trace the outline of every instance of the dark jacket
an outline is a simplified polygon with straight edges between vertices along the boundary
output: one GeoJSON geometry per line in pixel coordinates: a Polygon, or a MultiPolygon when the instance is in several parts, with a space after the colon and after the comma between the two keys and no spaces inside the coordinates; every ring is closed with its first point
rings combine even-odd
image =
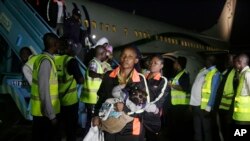
{"type": "MultiPolygon", "coordinates": [[[[99,97],[99,98],[95,107],[95,115],[98,115],[98,112],[101,107],[102,103],[104,103],[106,99],[111,98],[113,98],[112,94],[112,90],[115,86],[119,85],[117,73],[117,67],[115,70],[106,72],[104,76],[100,87],[97,93],[97,94],[99,97]]],[[[117,134],[122,135],[132,135],[133,127],[133,121],[132,121],[125,126],[121,132],[114,134],[111,135],[117,136],[117,134]]],[[[145,90],[145,83],[143,77],[144,76],[139,75],[135,77],[137,77],[137,81],[131,79],[134,77],[130,78],[129,82],[135,83],[139,89],[141,89],[145,90]]],[[[128,108],[127,109],[125,105],[125,107],[124,111],[127,112],[129,111],[128,108]]],[[[135,117],[139,117],[140,115],[136,114],[138,115],[131,115],[135,117]]],[[[142,132],[142,128],[140,128],[141,130],[142,132]]],[[[138,74],[137,71],[136,74],[138,74]]]]}
{"type": "MultiPolygon", "coordinates": [[[[156,102],[155,101],[156,106],[160,109],[162,109],[165,99],[169,92],[169,87],[165,86],[166,84],[167,86],[167,79],[166,81],[162,78],[159,75],[158,78],[155,78],[147,79],[147,84],[149,89],[150,97],[150,102],[151,102],[157,99],[157,98],[163,91],[163,94],[161,98],[156,102]]],[[[143,117],[143,124],[146,129],[156,133],[159,132],[159,131],[161,127],[161,118],[160,113],[156,114],[152,113],[144,112],[143,117]]]]}
{"type": "Polygon", "coordinates": [[[73,17],[68,18],[66,21],[65,19],[64,26],[64,37],[67,39],[73,40],[74,43],[81,43],[81,23],[73,17]]]}

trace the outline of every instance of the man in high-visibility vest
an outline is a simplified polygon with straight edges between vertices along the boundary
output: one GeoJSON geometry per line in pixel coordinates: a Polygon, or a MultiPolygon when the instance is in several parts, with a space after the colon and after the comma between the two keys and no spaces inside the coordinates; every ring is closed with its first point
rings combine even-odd
{"type": "Polygon", "coordinates": [[[188,140],[192,140],[192,135],[190,128],[191,127],[187,125],[192,122],[189,112],[190,89],[190,81],[189,74],[186,72],[185,67],[186,69],[187,60],[185,57],[179,56],[176,60],[173,65],[173,67],[176,72],[176,74],[172,82],[169,82],[168,85],[171,89],[171,104],[169,113],[170,127],[170,133],[172,139],[173,137],[173,140],[179,140],[182,138],[184,138],[188,140]]]}
{"type": "Polygon", "coordinates": [[[78,63],[76,59],[71,56],[75,55],[71,47],[66,44],[66,40],[62,39],[61,40],[61,47],[63,47],[64,53],[63,55],[56,55],[55,58],[55,62],[57,69],[59,86],[58,84],[59,92],[59,96],[61,105],[60,122],[63,126],[62,126],[65,131],[67,141],[76,141],[76,135],[78,116],[78,99],[77,88],[77,84],[82,84],[84,79],[79,68],[78,63]]]}
{"type": "Polygon", "coordinates": [[[237,79],[238,74],[236,73],[236,69],[234,68],[234,64],[235,56],[232,54],[228,54],[225,60],[225,66],[226,70],[222,73],[222,80],[219,86],[217,93],[215,105],[214,109],[217,114],[218,112],[219,118],[219,122],[217,123],[218,127],[214,133],[217,133],[214,135],[218,137],[216,138],[223,137],[224,141],[229,141],[230,127],[232,121],[233,107],[233,100],[236,93],[237,84],[238,78],[237,79]],[[219,134],[221,131],[222,136],[219,136],[219,134]]]}
{"type": "Polygon", "coordinates": [[[202,69],[198,75],[197,76],[194,82],[192,87],[191,94],[190,105],[192,105],[193,118],[194,126],[194,140],[197,141],[211,141],[213,140],[212,136],[211,123],[212,125],[211,118],[212,120],[211,111],[212,110],[214,105],[216,94],[220,81],[220,74],[215,65],[216,60],[214,56],[212,55],[211,55],[206,58],[206,67],[202,69]]]}
{"type": "Polygon", "coordinates": [[[98,99],[97,94],[97,92],[101,84],[104,72],[103,68],[102,68],[101,64],[106,58],[106,52],[104,47],[102,46],[97,46],[95,49],[95,57],[89,62],[89,66],[87,71],[86,74],[85,80],[83,86],[82,92],[80,97],[80,101],[84,103],[86,103],[85,104],[87,111],[87,123],[86,128],[88,128],[90,127],[90,123],[92,116],[95,104],[96,104],[98,99]]]}
{"type": "Polygon", "coordinates": [[[33,116],[33,133],[32,140],[36,141],[40,141],[55,140],[57,136],[57,116],[60,112],[60,103],[58,93],[58,84],[56,66],[55,66],[53,54],[57,52],[59,45],[58,38],[55,34],[51,33],[46,33],[43,38],[44,43],[45,47],[45,52],[39,55],[35,61],[33,67],[32,77],[31,96],[31,113],[33,116]]]}
{"type": "MultiPolygon", "coordinates": [[[[235,66],[237,70],[238,72],[239,70],[239,84],[237,88],[236,95],[234,101],[234,110],[233,115],[234,125],[233,132],[234,134],[237,129],[244,129],[249,131],[250,127],[250,69],[248,65],[249,61],[249,57],[245,54],[240,54],[236,59],[235,66]]],[[[249,138],[249,134],[243,136],[247,137],[248,136],[249,138]]]]}

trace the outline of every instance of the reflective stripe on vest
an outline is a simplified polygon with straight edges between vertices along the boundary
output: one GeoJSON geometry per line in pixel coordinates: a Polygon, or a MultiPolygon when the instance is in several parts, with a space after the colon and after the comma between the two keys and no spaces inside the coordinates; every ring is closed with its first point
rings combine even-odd
{"type": "Polygon", "coordinates": [[[57,74],[56,67],[53,60],[47,55],[45,54],[40,54],[42,55],[38,55],[36,61],[34,62],[32,75],[33,79],[32,78],[31,95],[31,112],[33,116],[43,116],[43,115],[41,111],[42,107],[42,102],[41,104],[39,89],[38,82],[38,78],[40,66],[42,61],[45,59],[49,60],[50,64],[51,62],[52,68],[50,74],[49,86],[49,90],[51,99],[51,103],[54,110],[55,114],[58,114],[60,111],[60,102],[58,96],[58,87],[57,74]]]}
{"type": "MultiPolygon", "coordinates": [[[[70,75],[67,70],[67,65],[68,63],[73,57],[66,55],[61,55],[63,56],[56,55],[55,58],[55,62],[57,70],[58,76],[58,80],[59,86],[58,84],[59,90],[59,95],[60,101],[62,106],[66,106],[74,104],[78,102],[77,89],[77,85],[76,81],[73,76],[74,75],[70,75]]],[[[73,67],[72,69],[74,69],[73,67]]]]}
{"type": "Polygon", "coordinates": [[[229,74],[228,73],[227,79],[225,83],[224,89],[221,101],[219,108],[220,109],[228,110],[230,109],[230,105],[231,105],[234,94],[233,83],[234,78],[235,74],[235,69],[232,69],[229,74]]]}
{"type": "MultiPolygon", "coordinates": [[[[172,105],[188,105],[190,100],[190,95],[188,95],[185,91],[175,90],[177,89],[172,89],[171,92],[171,101],[172,105]]],[[[172,82],[173,85],[179,85],[178,82],[180,78],[185,72],[185,70],[184,70],[180,72],[175,76],[175,77],[172,82]]]]}
{"type": "MultiPolygon", "coordinates": [[[[83,102],[92,104],[96,104],[98,98],[97,95],[97,91],[98,91],[102,81],[102,79],[98,78],[93,78],[89,76],[89,70],[87,70],[86,73],[86,78],[84,82],[82,92],[80,97],[80,101],[83,102]]],[[[97,73],[102,74],[104,73],[100,63],[95,59],[92,59],[96,62],[97,66],[97,73]]]]}
{"type": "Polygon", "coordinates": [[[205,77],[205,81],[202,87],[202,94],[201,105],[201,109],[205,109],[208,103],[211,93],[212,86],[212,82],[213,76],[219,71],[215,68],[214,68],[208,72],[205,77]]]}
{"type": "Polygon", "coordinates": [[[239,84],[238,86],[236,95],[234,104],[234,108],[233,119],[237,121],[250,121],[250,98],[249,94],[246,96],[242,96],[241,94],[243,86],[245,82],[245,76],[246,72],[250,72],[250,69],[249,69],[244,72],[243,73],[240,77],[239,84]]]}

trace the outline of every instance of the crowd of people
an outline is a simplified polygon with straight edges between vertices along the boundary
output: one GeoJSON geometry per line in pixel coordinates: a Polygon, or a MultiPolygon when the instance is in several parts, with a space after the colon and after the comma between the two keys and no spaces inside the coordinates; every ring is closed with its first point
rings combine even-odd
{"type": "Polygon", "coordinates": [[[145,68],[139,69],[135,66],[140,64],[138,49],[132,46],[125,47],[121,52],[119,65],[112,67],[112,50],[107,38],[101,38],[93,48],[95,56],[90,60],[86,72],[82,73],[79,60],[77,60],[76,52],[73,45],[63,38],[59,38],[53,33],[46,33],[43,38],[45,49],[43,53],[37,55],[33,55],[31,49],[27,47],[23,47],[20,51],[20,55],[24,64],[23,69],[24,75],[31,87],[31,95],[30,100],[33,119],[32,140],[61,140],[63,135],[70,141],[76,141],[76,131],[78,127],[78,106],[79,102],[85,104],[85,110],[87,113],[87,123],[85,127],[85,135],[90,128],[97,127],[104,132],[104,139],[108,141],[117,140],[145,140],[149,141],[158,139],[162,129],[167,129],[166,135],[169,140],[177,141],[184,138],[197,141],[222,140],[230,140],[233,134],[231,129],[246,127],[250,126],[249,107],[250,88],[249,81],[249,57],[245,54],[241,54],[237,55],[229,54],[225,64],[226,70],[221,74],[216,67],[216,58],[212,55],[207,55],[204,67],[197,75],[192,85],[190,83],[189,73],[186,70],[187,58],[181,56],[176,59],[173,64],[173,68],[176,72],[174,77],[168,80],[164,76],[162,72],[164,65],[164,58],[160,55],[155,55],[150,57],[145,68]]]}
{"type": "Polygon", "coordinates": [[[154,55],[148,58],[144,67],[140,67],[141,55],[139,49],[130,45],[123,48],[120,55],[119,63],[113,59],[113,48],[106,37],[102,38],[92,46],[86,48],[80,22],[80,13],[78,9],[73,9],[71,17],[63,23],[64,31],[58,31],[63,35],[59,37],[53,33],[47,33],[43,36],[44,48],[44,52],[35,56],[29,47],[23,47],[20,51],[20,56],[24,64],[23,69],[24,75],[31,87],[31,95],[30,100],[33,119],[32,140],[37,141],[60,141],[64,135],[67,141],[76,141],[76,131],[78,127],[78,119],[79,103],[84,103],[87,116],[84,137],[90,128],[96,127],[104,132],[104,141],[145,141],[157,141],[165,128],[168,140],[175,141],[179,141],[183,139],[189,140],[202,141],[223,140],[227,141],[232,139],[233,133],[235,128],[249,127],[250,123],[250,70],[248,64],[250,58],[245,54],[234,55],[230,54],[225,62],[226,71],[220,72],[216,66],[216,58],[212,55],[208,55],[205,60],[204,68],[200,70],[192,85],[190,82],[189,74],[186,69],[187,58],[180,56],[174,61],[173,67],[176,75],[168,80],[162,72],[164,65],[164,58],[160,55],[154,55]]]}

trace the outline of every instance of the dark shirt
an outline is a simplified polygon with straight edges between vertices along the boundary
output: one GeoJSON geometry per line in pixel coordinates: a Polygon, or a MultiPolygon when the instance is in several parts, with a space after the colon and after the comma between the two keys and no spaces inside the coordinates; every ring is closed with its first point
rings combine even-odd
{"type": "Polygon", "coordinates": [[[184,92],[185,91],[188,95],[190,92],[190,78],[188,73],[184,72],[183,74],[179,79],[179,84],[182,88],[184,92]]]}
{"type": "MultiPolygon", "coordinates": [[[[154,101],[161,93],[165,83],[168,83],[164,81],[163,78],[161,78],[158,80],[151,78],[152,79],[147,79],[147,82],[150,94],[150,101],[154,101]]],[[[164,91],[164,95],[155,103],[158,108],[162,108],[163,106],[163,104],[167,95],[169,91],[169,87],[165,87],[167,88],[164,91]]]]}
{"type": "MultiPolygon", "coordinates": [[[[155,103],[156,105],[159,109],[163,108],[166,97],[168,95],[169,91],[169,87],[166,86],[164,90],[164,85],[168,82],[163,80],[165,79],[161,78],[158,80],[153,78],[147,79],[147,82],[149,90],[150,100],[151,102],[155,100],[162,92],[163,91],[164,93],[162,97],[155,103]]],[[[148,130],[155,133],[159,132],[161,128],[161,118],[160,113],[157,114],[151,113],[144,111],[143,116],[143,124],[147,130],[148,130]]]]}
{"type": "MultiPolygon", "coordinates": [[[[97,93],[97,94],[99,97],[99,98],[95,107],[95,115],[98,115],[99,110],[101,107],[102,103],[104,103],[106,99],[111,98],[113,98],[112,93],[112,91],[115,86],[119,85],[118,79],[117,75],[115,78],[109,76],[112,71],[109,71],[105,73],[101,84],[99,89],[97,93]]],[[[139,89],[145,90],[145,84],[142,77],[140,75],[140,80],[142,81],[138,82],[132,82],[137,84],[135,85],[137,85],[139,89]]],[[[128,112],[126,106],[124,111],[127,112],[128,112]]]]}
{"type": "Polygon", "coordinates": [[[79,84],[82,82],[80,82],[80,78],[83,78],[83,76],[80,70],[77,60],[74,58],[70,60],[67,65],[67,70],[70,75],[74,75],[73,76],[76,81],[78,85],[79,84]]]}
{"type": "MultiPolygon", "coordinates": [[[[94,113],[97,117],[100,108],[101,108],[102,103],[104,103],[106,99],[111,98],[113,98],[112,93],[113,88],[119,84],[118,80],[118,76],[112,77],[110,77],[110,75],[112,72],[113,71],[109,71],[104,74],[104,76],[102,82],[98,91],[97,94],[99,97],[99,98],[96,105],[95,106],[95,113],[94,113]]],[[[127,140],[134,139],[132,138],[137,138],[137,136],[133,136],[132,134],[133,130],[133,124],[132,122],[128,122],[125,127],[119,133],[111,134],[111,136],[115,136],[117,139],[117,135],[119,139],[120,136],[126,136],[128,137],[127,140]]],[[[138,86],[139,89],[144,90],[145,90],[145,84],[144,80],[142,76],[139,76],[139,81],[136,82],[132,82],[133,83],[138,86]]],[[[130,111],[126,105],[124,105],[124,112],[128,112],[130,111]]],[[[130,115],[131,116],[140,118],[141,114],[142,113],[138,114],[130,115]]],[[[130,82],[131,84],[131,80],[130,82]]]]}
{"type": "MultiPolygon", "coordinates": [[[[234,68],[228,68],[226,72],[226,73],[223,74],[221,83],[220,84],[218,88],[215,102],[215,106],[214,106],[213,110],[216,111],[218,110],[221,102],[224,90],[224,87],[229,74],[232,70],[234,68]]],[[[237,74],[235,74],[233,82],[234,91],[236,92],[238,84],[238,81],[237,74]]],[[[233,107],[234,109],[233,104],[234,103],[232,100],[228,114],[231,114],[232,116],[233,112],[233,107]]],[[[235,94],[236,94],[235,92],[234,96],[235,98],[235,94]]]]}
{"type": "Polygon", "coordinates": [[[67,19],[64,24],[64,35],[67,39],[71,39],[72,40],[76,43],[80,43],[81,40],[80,39],[81,26],[80,22],[75,19],[72,17],[68,19],[67,19]]]}

